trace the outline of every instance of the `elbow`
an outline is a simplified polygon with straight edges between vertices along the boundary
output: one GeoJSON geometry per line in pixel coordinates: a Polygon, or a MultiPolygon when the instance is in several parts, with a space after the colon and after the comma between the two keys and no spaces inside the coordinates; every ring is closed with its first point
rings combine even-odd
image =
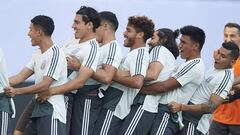
{"type": "Polygon", "coordinates": [[[141,89],[144,83],[144,78],[143,77],[140,77],[136,78],[132,81],[131,82],[132,87],[137,89],[141,89]]]}
{"type": "Polygon", "coordinates": [[[145,79],[148,81],[152,81],[157,79],[157,77],[155,76],[150,76],[145,79]]]}
{"type": "Polygon", "coordinates": [[[140,89],[141,89],[143,85],[143,81],[135,81],[133,84],[133,88],[140,89]]]}
{"type": "Polygon", "coordinates": [[[158,77],[157,75],[149,74],[150,75],[146,76],[145,80],[150,81],[156,80],[158,77]]]}
{"type": "Polygon", "coordinates": [[[152,80],[157,80],[158,76],[158,74],[153,74],[148,77],[152,80]]]}
{"type": "Polygon", "coordinates": [[[110,84],[112,82],[112,78],[110,77],[104,77],[104,79],[102,79],[102,83],[106,85],[110,84]]]}
{"type": "Polygon", "coordinates": [[[152,76],[151,79],[153,80],[157,80],[158,76],[152,76]]]}

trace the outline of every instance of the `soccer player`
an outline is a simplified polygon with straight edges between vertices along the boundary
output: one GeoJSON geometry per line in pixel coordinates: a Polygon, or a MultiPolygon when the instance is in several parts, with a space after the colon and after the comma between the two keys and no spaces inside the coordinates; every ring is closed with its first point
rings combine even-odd
{"type": "Polygon", "coordinates": [[[123,120],[127,116],[130,111],[130,106],[132,105],[134,97],[136,96],[139,90],[142,86],[144,81],[144,76],[146,75],[146,71],[149,63],[149,55],[147,49],[145,48],[146,40],[151,37],[154,31],[154,24],[151,20],[144,16],[132,16],[128,18],[128,23],[126,29],[124,33],[125,40],[124,41],[124,46],[130,48],[130,53],[124,58],[123,58],[118,70],[113,78],[114,82],[109,86],[107,90],[102,93],[104,94],[103,101],[103,108],[97,121],[94,131],[94,135],[106,135],[106,134],[110,135],[117,134],[123,120]],[[126,76],[122,75],[122,71],[129,71],[131,76],[126,76]]]}
{"type": "Polygon", "coordinates": [[[5,59],[1,48],[0,51],[0,85],[0,114],[1,112],[0,119],[0,129],[1,135],[9,135],[13,132],[12,131],[10,127],[11,122],[11,118],[14,118],[15,116],[15,107],[12,99],[5,95],[4,90],[5,87],[9,86],[9,83],[6,72],[6,66],[5,59]]]}
{"type": "Polygon", "coordinates": [[[211,117],[211,113],[222,103],[228,94],[231,89],[234,80],[232,67],[239,55],[239,50],[237,45],[231,42],[222,43],[222,47],[218,50],[218,57],[215,57],[214,67],[210,68],[210,70],[205,74],[205,78],[189,101],[187,105],[185,104],[179,104],[175,102],[169,103],[169,106],[174,113],[179,112],[177,111],[182,111],[183,120],[184,128],[179,132],[183,135],[194,134],[194,135],[203,134],[207,133],[210,126],[211,117]]]}
{"type": "MultiPolygon", "coordinates": [[[[176,39],[179,35],[179,31],[177,29],[174,33],[171,29],[163,28],[154,32],[153,36],[149,42],[150,50],[150,62],[145,79],[145,85],[148,85],[160,81],[158,82],[164,81],[168,79],[175,68],[176,67],[175,63],[175,58],[179,55],[179,51],[177,46],[176,39]]],[[[127,134],[146,135],[151,130],[151,126],[158,111],[159,98],[160,99],[162,94],[151,95],[147,95],[138,93],[138,94],[135,98],[129,114],[125,119],[119,132],[119,134],[127,134]]]]}
{"type": "MultiPolygon", "coordinates": [[[[215,111],[213,114],[213,121],[209,130],[210,135],[214,135],[217,134],[221,135],[230,134],[240,134],[239,130],[240,126],[240,116],[238,115],[240,112],[240,99],[237,99],[229,103],[219,105],[219,106],[215,111]]],[[[224,42],[234,42],[240,49],[240,25],[236,23],[227,23],[224,28],[224,42]]],[[[240,58],[238,58],[236,62],[233,66],[234,73],[234,77],[235,79],[239,77],[240,75],[240,67],[239,69],[240,63],[240,58]]],[[[240,83],[238,82],[234,85],[238,85],[240,83]]],[[[234,95],[232,96],[236,96],[238,95],[234,95]]],[[[240,94],[239,92],[236,93],[240,94]]]]}
{"type": "Polygon", "coordinates": [[[39,134],[50,135],[55,134],[60,135],[65,133],[66,127],[66,110],[65,106],[64,97],[62,94],[51,96],[45,103],[41,103],[36,100],[39,92],[46,91],[51,87],[58,86],[66,83],[67,79],[67,63],[65,55],[57,45],[52,42],[51,36],[54,30],[54,23],[52,19],[47,16],[40,15],[35,17],[31,20],[30,28],[28,35],[31,39],[32,46],[39,46],[39,49],[37,49],[28,63],[17,75],[10,77],[10,85],[13,86],[22,82],[34,74],[36,79],[35,80],[35,84],[30,86],[19,88],[5,87],[5,93],[11,97],[24,94],[35,94],[34,104],[34,108],[31,114],[31,122],[27,127],[24,132],[25,135],[39,134]]]}
{"type": "Polygon", "coordinates": [[[204,71],[204,65],[201,58],[200,59],[201,50],[205,41],[205,34],[203,30],[197,27],[189,25],[191,26],[185,26],[180,29],[181,36],[179,45],[179,49],[181,58],[186,60],[186,62],[180,65],[176,70],[171,76],[170,78],[166,80],[161,82],[157,82],[143,87],[140,92],[144,94],[153,94],[162,93],[161,97],[159,101],[160,103],[158,109],[158,113],[155,118],[155,120],[152,127],[151,134],[173,135],[179,130],[177,120],[179,118],[176,118],[177,114],[172,114],[168,107],[168,102],[175,101],[183,104],[187,104],[195,91],[200,84],[203,79],[204,71]]]}

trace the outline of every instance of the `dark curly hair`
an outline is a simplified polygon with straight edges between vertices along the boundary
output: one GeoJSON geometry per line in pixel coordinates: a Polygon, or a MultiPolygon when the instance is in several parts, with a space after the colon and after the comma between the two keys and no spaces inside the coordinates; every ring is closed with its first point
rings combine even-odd
{"type": "Polygon", "coordinates": [[[155,26],[152,20],[145,16],[130,16],[128,19],[128,25],[133,26],[137,32],[143,32],[144,34],[144,42],[151,37],[152,37],[152,36],[154,32],[154,28],[155,26]]]}

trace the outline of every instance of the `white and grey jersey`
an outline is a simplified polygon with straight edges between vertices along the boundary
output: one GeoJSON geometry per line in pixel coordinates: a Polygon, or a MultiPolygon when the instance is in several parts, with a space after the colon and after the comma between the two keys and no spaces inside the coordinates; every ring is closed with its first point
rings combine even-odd
{"type": "MultiPolygon", "coordinates": [[[[205,78],[203,82],[200,85],[192,97],[190,101],[191,102],[194,104],[199,104],[208,102],[212,94],[217,95],[225,99],[232,87],[232,86],[234,79],[233,70],[231,69],[216,69],[213,67],[205,74],[205,78]]],[[[212,118],[211,114],[204,114],[201,118],[198,124],[197,129],[203,133],[207,133],[208,130],[210,126],[211,116],[212,118]]]]}
{"type": "MultiPolygon", "coordinates": [[[[133,50],[123,59],[122,59],[119,69],[125,71],[129,71],[131,76],[137,75],[141,75],[144,77],[145,77],[149,62],[149,55],[148,51],[145,47],[141,47],[133,50]]],[[[134,88],[130,88],[119,83],[115,82],[114,82],[109,86],[124,92],[118,96],[120,96],[120,101],[116,104],[112,106],[116,106],[114,113],[114,115],[121,119],[125,118],[130,111],[130,108],[133,102],[133,100],[139,91],[139,89],[134,88]]],[[[109,97],[105,97],[103,98],[107,98],[109,97]]],[[[107,89],[106,94],[108,91],[107,89]]]]}
{"type": "MultiPolygon", "coordinates": [[[[99,59],[99,45],[96,40],[95,38],[84,42],[75,44],[76,45],[70,45],[66,48],[64,50],[65,53],[70,56],[72,55],[76,57],[80,61],[81,65],[82,65],[94,71],[94,72],[96,71],[99,59]]],[[[88,79],[85,84],[83,88],[80,91],[84,93],[86,93],[98,87],[95,82],[88,81],[91,79],[88,79]],[[89,85],[91,86],[89,87],[87,86],[89,85]],[[90,85],[94,85],[95,86],[92,86],[90,85]]],[[[78,71],[74,71],[69,75],[68,79],[70,80],[74,80],[77,77],[78,73],[78,71]]]]}
{"type": "MultiPolygon", "coordinates": [[[[104,45],[99,48],[99,56],[98,60],[97,69],[103,68],[102,67],[102,65],[105,64],[110,65],[116,68],[117,70],[120,64],[122,55],[121,52],[121,48],[117,42],[118,41],[114,40],[108,43],[109,44],[104,45]]],[[[100,85],[101,83],[91,78],[87,80],[87,84],[96,85],[100,85]]]]}
{"type": "Polygon", "coordinates": [[[204,66],[203,62],[201,58],[197,58],[188,61],[179,66],[176,72],[173,73],[172,77],[176,79],[181,85],[182,86],[166,93],[163,93],[161,98],[160,101],[161,104],[167,104],[173,101],[184,104],[187,104],[194,93],[204,78],[204,66]]]}
{"type": "MultiPolygon", "coordinates": [[[[152,81],[146,82],[144,83],[147,85],[157,82],[165,81],[166,80],[170,77],[176,66],[176,62],[175,58],[171,52],[165,47],[161,45],[158,45],[153,48],[150,53],[150,64],[154,62],[158,62],[162,64],[163,66],[163,68],[160,73],[157,79],[152,81]]],[[[159,110],[158,109],[159,99],[161,98],[161,94],[156,94],[158,95],[146,95],[142,108],[147,111],[155,113],[159,110]]]]}
{"type": "MultiPolygon", "coordinates": [[[[93,70],[94,71],[96,71],[97,66],[98,62],[99,54],[99,45],[96,40],[95,38],[81,43],[76,43],[68,46],[64,48],[64,53],[68,56],[70,57],[72,55],[74,56],[80,61],[81,65],[85,65],[84,66],[89,68],[93,70]]],[[[72,75],[73,77],[74,80],[74,75],[72,75]]],[[[74,74],[73,72],[72,74],[74,74]]]]}
{"type": "Polygon", "coordinates": [[[0,49],[0,83],[1,81],[0,86],[0,93],[4,93],[4,90],[3,89],[7,86],[9,85],[7,74],[7,72],[5,71],[7,71],[5,59],[1,48],[0,49]]]}
{"type": "MultiPolygon", "coordinates": [[[[26,66],[28,68],[34,72],[35,78],[35,84],[36,84],[42,81],[44,76],[46,76],[50,77],[54,80],[50,86],[51,87],[59,86],[62,85],[67,82],[67,63],[65,54],[62,51],[57,45],[53,45],[53,46],[43,53],[42,53],[40,49],[36,50],[31,59],[26,66]]],[[[61,122],[66,123],[66,109],[64,101],[64,96],[61,94],[57,95],[56,95],[49,97],[48,102],[52,105],[53,109],[53,118],[59,119],[61,122]]],[[[37,95],[36,93],[36,97],[37,99],[37,95]]]]}
{"type": "Polygon", "coordinates": [[[1,48],[0,49],[0,101],[1,99],[0,106],[0,111],[6,112],[10,114],[12,114],[12,118],[16,117],[15,116],[15,106],[12,98],[9,97],[5,95],[4,91],[3,89],[8,86],[9,86],[9,83],[7,75],[7,71],[5,59],[1,48]]]}
{"type": "Polygon", "coordinates": [[[233,71],[232,69],[218,69],[212,68],[206,72],[204,79],[201,83],[192,97],[190,101],[191,102],[194,104],[199,104],[208,102],[212,93],[219,96],[225,99],[229,92],[232,86],[234,80],[233,71]]]}

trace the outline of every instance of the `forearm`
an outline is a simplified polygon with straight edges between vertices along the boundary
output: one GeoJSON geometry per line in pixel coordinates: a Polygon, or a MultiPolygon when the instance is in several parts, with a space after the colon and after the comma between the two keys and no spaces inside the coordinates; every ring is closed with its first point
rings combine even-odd
{"type": "Polygon", "coordinates": [[[150,73],[152,72],[147,72],[147,74],[145,78],[143,79],[146,81],[151,81],[156,80],[158,76],[155,74],[150,73]]]}
{"type": "Polygon", "coordinates": [[[24,78],[19,75],[17,75],[9,77],[9,80],[10,86],[14,86],[19,84],[25,81],[25,78],[24,78]]]}
{"type": "Polygon", "coordinates": [[[55,95],[62,94],[73,91],[74,90],[76,90],[82,88],[85,82],[83,82],[76,80],[72,80],[62,85],[50,88],[49,92],[50,90],[51,95],[55,95]]]}
{"type": "Polygon", "coordinates": [[[191,105],[187,105],[181,104],[181,111],[186,111],[190,112],[199,113],[205,114],[212,113],[216,108],[216,106],[210,103],[203,103],[201,104],[191,105]]]}
{"type": "Polygon", "coordinates": [[[26,68],[24,68],[17,74],[13,76],[9,77],[9,80],[10,86],[14,86],[19,84],[23,82],[29,77],[33,74],[33,71],[25,67],[26,68]]]}
{"type": "Polygon", "coordinates": [[[144,86],[141,90],[140,92],[144,94],[152,95],[155,94],[166,92],[173,90],[177,88],[181,87],[181,85],[175,78],[171,77],[169,79],[162,82],[158,82],[148,85],[144,86]]]}
{"type": "Polygon", "coordinates": [[[93,74],[92,78],[98,81],[99,82],[103,83],[104,84],[110,84],[113,78],[115,72],[112,73],[103,69],[97,69],[97,71],[93,74]]]}
{"type": "Polygon", "coordinates": [[[48,86],[44,84],[36,84],[38,85],[27,86],[29,87],[16,88],[16,95],[31,94],[37,94],[37,93],[45,91],[49,89],[49,86],[48,86]]]}
{"type": "Polygon", "coordinates": [[[163,86],[159,83],[157,83],[150,85],[146,85],[141,88],[140,93],[149,95],[153,95],[165,92],[167,90],[163,87],[165,86],[163,86]]]}
{"type": "Polygon", "coordinates": [[[51,94],[52,95],[62,94],[68,92],[79,89],[84,86],[85,83],[93,74],[94,73],[92,69],[89,69],[89,68],[82,65],[80,69],[79,70],[78,75],[75,79],[68,82],[62,85],[55,87],[51,88],[49,91],[51,94]]]}
{"type": "Polygon", "coordinates": [[[114,80],[115,81],[121,84],[131,88],[141,89],[143,85],[144,79],[143,77],[139,78],[135,78],[130,76],[117,76],[119,77],[115,77],[114,80]]]}
{"type": "Polygon", "coordinates": [[[181,108],[180,111],[194,112],[197,113],[202,113],[202,104],[194,105],[189,105],[181,104],[181,108]]]}

